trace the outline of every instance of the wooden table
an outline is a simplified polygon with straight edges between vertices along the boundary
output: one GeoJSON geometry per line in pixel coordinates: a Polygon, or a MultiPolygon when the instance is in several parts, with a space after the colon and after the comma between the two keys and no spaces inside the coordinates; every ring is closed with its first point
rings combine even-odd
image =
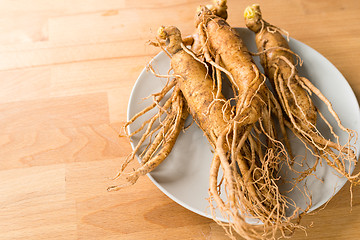
{"type": "MultiPolygon", "coordinates": [[[[115,174],[121,163],[131,150],[127,139],[117,136],[126,119],[126,111],[130,92],[140,72],[148,61],[157,53],[158,49],[145,45],[146,41],[155,37],[157,28],[161,25],[177,25],[183,33],[190,34],[194,31],[193,20],[195,8],[207,1],[163,0],[144,1],[116,0],[86,1],[73,0],[1,0],[0,5],[0,157],[0,239],[122,239],[226,239],[224,231],[211,220],[197,215],[175,203],[154,186],[147,177],[143,177],[132,187],[113,193],[107,193],[106,188],[114,183],[110,178],[115,174]]],[[[280,0],[269,1],[261,0],[260,4],[267,20],[289,31],[292,36],[317,50],[332,62],[345,76],[359,99],[360,93],[360,2],[356,0],[294,0],[290,1],[280,0]]],[[[348,183],[320,213],[304,218],[304,224],[314,224],[307,232],[307,239],[360,239],[360,189],[355,187],[352,212],[350,208],[349,184],[348,183]]],[[[229,23],[234,26],[244,27],[243,9],[254,2],[229,0],[229,23]]],[[[305,239],[304,232],[297,232],[292,239],[305,239]]]]}

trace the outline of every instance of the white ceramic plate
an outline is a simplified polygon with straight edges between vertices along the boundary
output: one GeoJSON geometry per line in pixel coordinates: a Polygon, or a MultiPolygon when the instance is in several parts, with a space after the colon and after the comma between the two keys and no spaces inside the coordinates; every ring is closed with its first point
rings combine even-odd
{"type": "MultiPolygon", "coordinates": [[[[173,200],[184,207],[198,214],[211,218],[208,200],[208,187],[209,171],[212,158],[211,147],[202,132],[196,124],[192,124],[190,128],[181,133],[170,155],[155,171],[148,175],[157,187],[173,200]]],[[[304,63],[299,69],[300,76],[308,77],[312,82],[332,103],[335,110],[339,115],[343,125],[360,133],[360,114],[358,102],[350,86],[340,72],[322,55],[308,46],[294,39],[290,39],[289,43],[292,50],[300,55],[304,63]]],[[[323,183],[311,176],[301,183],[306,185],[312,196],[312,210],[318,208],[339,191],[345,183],[346,179],[338,177],[331,168],[323,164],[317,168],[316,175],[323,183]]],[[[128,109],[128,120],[151,103],[152,99],[143,99],[150,95],[159,92],[165,84],[166,80],[158,78],[144,69],[139,76],[131,94],[128,109]]],[[[170,59],[163,53],[159,53],[151,64],[159,74],[167,74],[170,64],[170,59]]],[[[254,40],[254,34],[247,29],[239,28],[239,32],[250,51],[257,52],[254,40]]],[[[325,105],[314,96],[314,101],[319,110],[335,125],[334,120],[329,114],[325,105]]],[[[140,126],[143,121],[151,116],[152,111],[145,115],[129,126],[128,131],[132,132],[140,126]]],[[[288,195],[296,201],[299,206],[304,206],[306,203],[299,192],[293,191],[288,195]]],[[[307,154],[304,146],[295,140],[294,144],[295,154],[307,154]]],[[[326,133],[327,129],[324,124],[320,123],[317,127],[326,133]]],[[[347,139],[347,135],[335,128],[341,138],[347,139]]],[[[135,136],[132,143],[133,148],[138,141],[139,137],[135,136]]],[[[255,60],[258,66],[262,69],[257,58],[255,60]]],[[[224,220],[219,213],[218,216],[219,220],[224,220]]],[[[350,166],[351,172],[355,166],[350,166]]],[[[355,147],[359,150],[359,143],[355,147]]],[[[285,189],[289,186],[281,186],[285,189]]],[[[188,123],[192,121],[188,119],[188,123]]],[[[310,159],[310,163],[314,160],[310,159]]]]}

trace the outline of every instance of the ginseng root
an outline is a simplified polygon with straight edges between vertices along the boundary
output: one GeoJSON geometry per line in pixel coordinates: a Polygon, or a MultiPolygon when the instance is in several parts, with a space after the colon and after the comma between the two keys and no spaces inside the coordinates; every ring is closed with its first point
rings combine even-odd
{"type": "MultiPolygon", "coordinates": [[[[204,6],[197,15],[196,21],[199,37],[201,41],[204,59],[216,69],[227,75],[235,90],[236,111],[231,123],[218,137],[215,150],[215,157],[212,166],[210,184],[210,195],[225,216],[231,219],[228,228],[230,234],[234,230],[245,239],[263,239],[267,237],[274,237],[278,229],[285,236],[292,233],[295,228],[301,228],[301,226],[290,222],[293,218],[297,217],[298,209],[287,217],[286,210],[289,203],[287,198],[281,194],[276,183],[277,171],[280,161],[286,161],[288,156],[283,145],[278,139],[272,115],[273,114],[280,120],[282,133],[288,145],[280,105],[265,84],[265,77],[260,72],[251,57],[237,32],[228,25],[225,20],[215,15],[204,6]],[[229,166],[236,166],[240,171],[231,171],[235,189],[233,195],[227,194],[227,203],[220,196],[217,181],[217,168],[225,164],[231,155],[229,166]],[[246,218],[253,218],[259,220],[264,224],[260,227],[248,224],[246,218]],[[227,150],[225,143],[231,141],[227,150]],[[255,230],[261,228],[261,233],[255,230]],[[220,161],[219,165],[215,160],[220,161]],[[257,205],[259,201],[262,205],[257,205]]],[[[307,211],[309,207],[303,211],[307,211]]]]}
{"type": "MultiPolygon", "coordinates": [[[[261,63],[276,92],[284,112],[287,117],[286,125],[307,144],[314,149],[313,153],[318,157],[323,159],[334,169],[343,176],[345,176],[350,182],[355,184],[360,182],[359,174],[351,175],[350,170],[350,166],[354,166],[357,161],[355,152],[351,142],[356,134],[351,130],[343,126],[338,115],[334,110],[330,102],[307,78],[299,76],[296,67],[296,61],[299,56],[295,53],[291,51],[287,41],[282,35],[285,31],[263,20],[259,5],[255,4],[245,9],[244,15],[247,27],[256,34],[255,38],[260,57],[261,63]],[[335,120],[339,128],[350,136],[346,139],[345,144],[341,144],[339,137],[333,130],[333,126],[324,117],[314,104],[310,96],[312,93],[316,96],[327,106],[328,110],[335,120]],[[330,140],[325,138],[316,126],[318,116],[320,116],[328,126],[330,130],[334,140],[330,140]]],[[[313,169],[317,168],[314,165],[313,169]]]]}
{"type": "MultiPolygon", "coordinates": [[[[137,153],[141,158],[141,167],[129,173],[126,179],[128,184],[110,187],[109,190],[117,190],[124,186],[135,183],[139,177],[152,171],[168,156],[171,151],[188,115],[187,103],[177,85],[180,78],[173,78],[169,83],[162,91],[154,96],[154,103],[149,106],[145,109],[137,114],[125,124],[124,129],[141,116],[156,107],[160,110],[151,118],[145,121],[139,128],[128,136],[132,137],[145,129],[145,131],[131,154],[126,159],[122,165],[115,179],[119,178],[124,172],[129,163],[134,160],[137,153]],[[176,86],[170,98],[165,103],[163,107],[158,104],[163,98],[174,86],[176,86]],[[143,152],[139,154],[138,153],[146,140],[151,138],[155,134],[154,140],[150,142],[143,152]],[[162,114],[166,114],[165,118],[157,127],[153,127],[161,118],[162,114]]],[[[219,102],[225,103],[225,99],[217,93],[218,102],[214,102],[211,106],[203,106],[207,113],[202,113],[195,118],[204,123],[207,119],[202,116],[208,115],[212,110],[222,112],[224,107],[218,107],[219,102]]],[[[205,123],[201,124],[202,129],[210,129],[206,133],[210,142],[214,147],[215,141],[214,132],[213,128],[219,128],[223,125],[216,124],[220,121],[215,120],[210,127],[205,123]]],[[[185,45],[192,45],[192,50],[199,51],[196,35],[193,35],[179,42],[179,47],[186,50],[185,45]]],[[[226,0],[214,1],[211,7],[214,12],[225,17],[226,11],[226,0]]],[[[212,91],[205,88],[205,92],[208,92],[207,104],[212,103],[213,99],[212,91]]],[[[149,44],[161,47],[165,46],[165,41],[151,42],[150,40],[149,44]]],[[[167,54],[171,53],[171,46],[169,46],[166,51],[167,54]]],[[[190,53],[195,57],[195,52],[190,53]]],[[[193,113],[199,113],[196,109],[193,113]]],[[[226,115],[230,116],[230,112],[226,115]]],[[[201,106],[196,104],[196,107],[201,106]]],[[[149,66],[151,71],[151,66],[149,66]]]]}

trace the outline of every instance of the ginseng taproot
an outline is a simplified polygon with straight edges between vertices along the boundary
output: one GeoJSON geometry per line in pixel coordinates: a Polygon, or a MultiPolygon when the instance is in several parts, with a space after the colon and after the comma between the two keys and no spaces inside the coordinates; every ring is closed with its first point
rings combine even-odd
{"type": "MultiPolygon", "coordinates": [[[[255,33],[255,39],[262,66],[274,89],[284,112],[286,116],[285,123],[304,143],[313,149],[313,154],[320,159],[324,159],[326,163],[343,176],[349,180],[351,184],[358,184],[360,181],[360,173],[352,175],[347,165],[352,166],[356,164],[357,160],[354,148],[351,143],[357,135],[354,131],[343,126],[339,117],[333,108],[331,103],[320,90],[313,85],[310,80],[299,75],[296,66],[296,62],[300,57],[290,49],[287,40],[282,36],[283,30],[263,20],[259,4],[255,4],[245,9],[244,14],[246,25],[249,29],[255,33]],[[327,107],[329,112],[336,121],[337,127],[348,134],[348,139],[341,145],[339,137],[332,129],[334,128],[318,109],[311,98],[311,94],[317,96],[327,107]],[[317,126],[318,117],[320,117],[328,126],[335,141],[325,138],[317,126]]],[[[312,169],[316,168],[317,161],[312,169]]]]}

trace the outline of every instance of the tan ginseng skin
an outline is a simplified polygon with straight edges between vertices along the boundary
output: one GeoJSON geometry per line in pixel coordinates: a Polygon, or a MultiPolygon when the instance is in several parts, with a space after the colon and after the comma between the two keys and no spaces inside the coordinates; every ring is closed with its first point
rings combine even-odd
{"type": "Polygon", "coordinates": [[[204,65],[197,61],[186,52],[181,50],[172,56],[171,65],[177,75],[181,75],[178,79],[180,88],[186,100],[189,107],[190,113],[203,131],[205,132],[211,142],[214,143],[227,124],[224,120],[224,115],[229,121],[230,113],[230,108],[228,107],[224,108],[225,99],[222,95],[214,102],[214,97],[217,91],[213,86],[213,82],[209,75],[206,72],[204,65]]]}

